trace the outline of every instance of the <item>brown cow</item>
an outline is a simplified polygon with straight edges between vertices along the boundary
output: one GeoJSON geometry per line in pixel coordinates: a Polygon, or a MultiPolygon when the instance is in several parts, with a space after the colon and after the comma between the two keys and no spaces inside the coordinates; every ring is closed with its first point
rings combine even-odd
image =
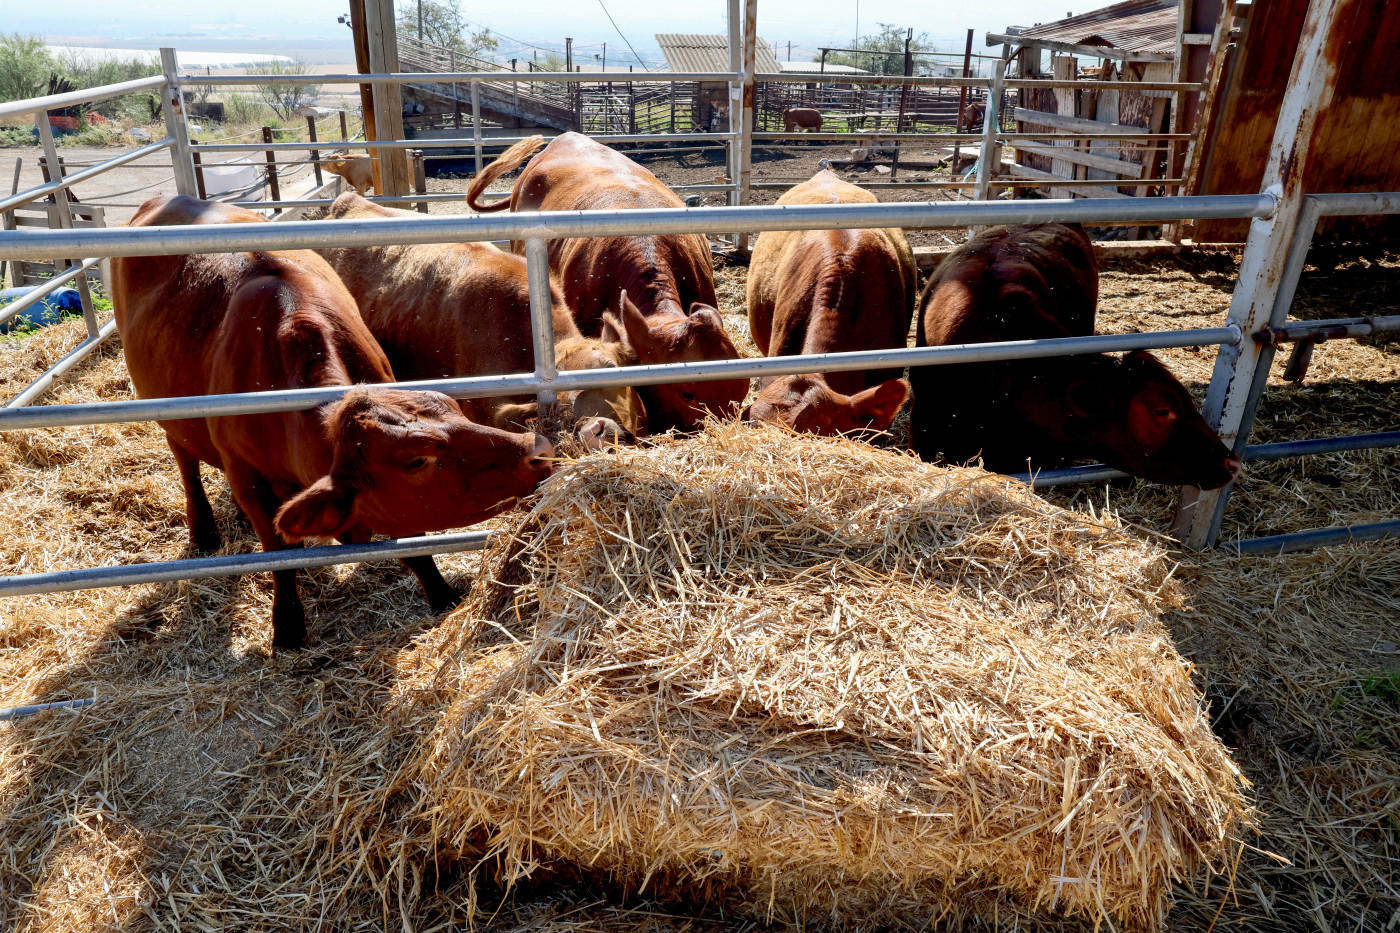
{"type": "MultiPolygon", "coordinates": [[[[649,364],[738,358],[738,351],[724,329],[717,309],[708,241],[701,235],[617,236],[550,240],[550,262],[582,334],[601,336],[606,318],[629,351],[629,363],[649,364]]],[[[466,200],[474,210],[561,211],[684,207],[681,201],[649,171],[622,155],[578,133],[566,133],[554,138],[519,176],[510,197],[484,206],[477,199],[496,178],[520,165],[545,143],[538,135],[515,145],[471,182],[466,200]]],[[[638,387],[654,432],[669,429],[694,430],[708,413],[730,418],[747,392],[748,380],[737,379],[638,387]]],[[[523,243],[513,243],[515,251],[523,253],[523,243]]]]}
{"type": "Polygon", "coordinates": [[[800,130],[804,130],[808,132],[816,132],[821,130],[823,123],[823,116],[818,110],[811,108],[790,108],[783,111],[783,117],[785,132],[791,133],[800,130]]]}
{"type": "MultiPolygon", "coordinates": [[[[526,260],[486,243],[452,243],[320,249],[356,300],[365,321],[400,379],[411,380],[534,372],[526,260]]],[[[562,393],[559,401],[572,409],[574,423],[587,426],[581,437],[590,448],[598,436],[634,439],[647,433],[646,412],[635,390],[621,388],[562,393]],[[616,424],[598,424],[597,418],[612,419],[616,424]]],[[[561,369],[590,369],[621,366],[627,357],[622,344],[581,336],[555,281],[551,283],[557,366],[561,369]]],[[[461,408],[474,421],[505,427],[519,426],[535,410],[527,397],[463,399],[461,408]]],[[[379,206],[349,192],[335,200],[326,217],[336,220],[422,219],[419,213],[379,206]]]]}
{"type": "MultiPolygon", "coordinates": [[[[1140,350],[1120,357],[1104,354],[947,366],[911,367],[915,404],[911,425],[911,446],[921,457],[966,462],[980,455],[988,469],[1003,472],[1055,467],[1076,459],[1097,458],[1120,470],[1160,483],[1217,488],[1236,476],[1241,465],[1197,412],[1185,387],[1151,354],[1140,350]]],[[[926,286],[920,301],[918,345],[930,346],[1082,336],[1093,334],[1099,278],[1091,243],[1080,225],[1047,224],[985,229],[948,256],[926,286]]]]}
{"type": "MultiPolygon", "coordinates": [[[[310,536],[362,543],[375,534],[402,536],[473,524],[503,511],[550,473],[553,450],[543,438],[480,426],[466,419],[455,402],[439,393],[357,388],[335,402],[304,411],[161,422],[184,481],[192,547],[215,551],[222,543],[198,472],[201,461],[225,471],[234,501],[250,519],[266,551],[286,548],[310,536]]],[[[310,250],[114,259],[112,271],[115,311],[129,373],[140,396],[153,398],[389,382],[395,377],[336,274],[310,250]]],[[[263,218],[249,210],[179,196],[151,198],[138,211],[131,226],[258,222],[263,218]]],[[[305,638],[305,612],[297,595],[294,569],[274,573],[273,647],[298,647],[305,638]]],[[[435,612],[458,601],[429,556],[403,560],[418,577],[435,612]]]]}
{"type": "MultiPolygon", "coordinates": [[[[758,236],[746,284],[751,335],[767,356],[905,348],[918,283],[913,253],[901,229],[769,231],[758,236]]],[[[777,420],[803,431],[830,435],[862,429],[887,430],[909,395],[909,384],[894,370],[866,370],[802,376],[783,376],[766,380],[748,415],[758,420],[777,420]]],[[[878,203],[875,196],[822,169],[808,181],[785,192],[776,204],[878,203]]]]}
{"type": "Polygon", "coordinates": [[[327,172],[341,176],[362,198],[374,186],[373,157],[366,153],[354,153],[336,152],[331,159],[322,160],[322,168],[327,172]]]}

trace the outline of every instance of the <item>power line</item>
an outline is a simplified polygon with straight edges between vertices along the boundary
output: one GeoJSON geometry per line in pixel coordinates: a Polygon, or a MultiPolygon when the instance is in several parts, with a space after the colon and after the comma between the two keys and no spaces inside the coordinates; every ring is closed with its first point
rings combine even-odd
{"type": "Polygon", "coordinates": [[[636,52],[629,40],[621,31],[602,0],[598,0],[603,10],[619,35],[627,45],[637,62],[643,67],[644,71],[650,71],[646,64],[636,52]]]}

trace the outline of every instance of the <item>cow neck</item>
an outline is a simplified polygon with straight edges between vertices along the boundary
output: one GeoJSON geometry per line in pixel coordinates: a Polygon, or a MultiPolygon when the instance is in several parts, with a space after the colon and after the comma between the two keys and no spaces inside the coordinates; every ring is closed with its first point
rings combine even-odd
{"type": "Polygon", "coordinates": [[[656,237],[633,237],[627,244],[628,261],[623,262],[618,286],[646,317],[662,315],[684,317],[686,313],[675,275],[672,271],[671,263],[660,257],[656,237]]]}

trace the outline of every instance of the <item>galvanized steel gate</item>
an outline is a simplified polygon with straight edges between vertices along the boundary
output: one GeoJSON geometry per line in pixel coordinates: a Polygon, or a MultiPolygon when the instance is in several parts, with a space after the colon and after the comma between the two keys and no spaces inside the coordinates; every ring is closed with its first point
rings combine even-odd
{"type": "MultiPolygon", "coordinates": [[[[0,312],[1,323],[70,279],[85,285],[84,273],[105,257],[515,239],[525,241],[536,368],[534,373],[396,383],[404,389],[432,389],[459,398],[537,392],[546,403],[563,390],[870,368],[933,365],[1204,345],[1220,346],[1203,413],[1245,460],[1400,445],[1400,432],[1248,447],[1253,418],[1278,344],[1319,337],[1351,337],[1400,328],[1400,316],[1313,322],[1287,322],[1289,307],[1317,221],[1324,216],[1400,213],[1400,194],[1305,194],[1300,185],[1317,113],[1332,97],[1337,51],[1327,46],[1332,24],[1354,0],[1312,0],[1260,195],[989,202],[990,162],[1000,135],[990,112],[982,135],[939,136],[981,141],[983,159],[974,202],[748,207],[752,141],[800,135],[753,133],[755,0],[738,0],[729,0],[731,73],[657,75],[651,80],[728,82],[741,126],[725,134],[677,134],[603,137],[604,142],[723,139],[729,148],[730,184],[710,187],[727,191],[731,206],[717,208],[464,215],[383,221],[366,228],[324,221],[128,229],[0,232],[0,260],[46,258],[68,260],[73,266],[38,291],[0,312]],[[1035,222],[1152,223],[1211,218],[1252,218],[1231,307],[1223,326],[1203,329],[925,348],[685,363],[559,373],[554,362],[547,251],[549,239],[604,235],[692,233],[744,237],[758,231],[868,227],[935,228],[1035,222]]],[[[490,533],[466,532],[368,543],[0,577],[0,596],[179,580],[479,549],[490,533]]],[[[26,407],[116,329],[114,320],[98,322],[83,288],[88,337],[0,412],[1,430],[304,410],[337,398],[349,388],[322,388],[41,407],[26,407]]],[[[160,87],[168,138],[0,201],[1,210],[34,200],[154,151],[170,149],[178,192],[196,195],[195,173],[181,102],[181,87],[196,84],[254,84],[258,77],[178,76],[174,50],[162,50],[163,75],[86,91],[0,105],[0,118],[33,113],[51,165],[58,165],[47,117],[48,110],[160,87]]],[[[1175,530],[1191,548],[1215,546],[1230,487],[1214,492],[1184,491],[1175,530]]],[[[1400,534],[1400,520],[1236,542],[1242,552],[1271,552],[1400,534]]],[[[581,74],[488,72],[437,75],[441,82],[585,80],[581,74]]],[[[877,78],[878,82],[988,85],[993,103],[1003,87],[1047,83],[1006,80],[1001,68],[990,78],[877,78]]],[[[1100,465],[1022,477],[1039,486],[1104,479],[1119,474],[1100,465]]],[[[305,81],[398,84],[422,75],[378,74],[306,77],[305,81]]],[[[424,140],[358,143],[369,150],[425,146],[424,140]]],[[[210,150],[268,149],[255,144],[199,147],[210,150]]],[[[764,76],[764,80],[806,80],[805,76],[764,76]]],[[[472,141],[482,145],[479,120],[472,141]]],[[[307,148],[290,142],[273,148],[307,148]]]]}

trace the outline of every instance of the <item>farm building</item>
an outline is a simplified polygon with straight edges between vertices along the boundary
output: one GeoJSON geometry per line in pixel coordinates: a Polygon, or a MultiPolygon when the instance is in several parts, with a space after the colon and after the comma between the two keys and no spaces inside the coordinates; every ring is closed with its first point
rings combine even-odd
{"type": "MultiPolygon", "coordinates": [[[[731,70],[729,39],[726,34],[656,33],[655,38],[666,60],[668,69],[675,72],[722,73],[731,70]]],[[[729,84],[722,81],[699,83],[694,95],[693,117],[696,128],[712,131],[729,130],[729,84]]],[[[758,73],[779,73],[781,68],[770,44],[758,36],[755,48],[755,68],[758,73]]]]}
{"type": "MultiPolygon", "coordinates": [[[[1119,192],[1201,195],[1257,192],[1308,4],[1305,0],[1228,4],[1213,0],[1129,0],[1095,11],[1028,28],[1014,27],[987,36],[988,45],[1002,45],[1012,60],[1011,76],[1096,79],[1134,83],[1176,81],[1204,82],[1206,91],[1022,89],[1015,113],[1017,131],[1103,130],[1107,124],[1128,135],[1126,140],[1061,144],[1070,151],[1057,153],[1053,144],[1018,145],[1014,172],[1026,176],[1143,183],[1071,188],[1078,196],[1104,196],[1119,192]],[[1133,143],[1132,134],[1189,134],[1191,139],[1133,143]]],[[[1400,110],[1400,6],[1359,3],[1339,25],[1345,36],[1334,95],[1315,131],[1303,187],[1316,192],[1387,190],[1400,186],[1400,149],[1396,145],[1400,110]]],[[[1232,220],[1212,220],[1182,227],[1179,234],[1207,242],[1243,240],[1247,224],[1232,220]]],[[[1375,217],[1328,219],[1324,228],[1352,234],[1361,230],[1396,229],[1393,219],[1375,217]]]]}

